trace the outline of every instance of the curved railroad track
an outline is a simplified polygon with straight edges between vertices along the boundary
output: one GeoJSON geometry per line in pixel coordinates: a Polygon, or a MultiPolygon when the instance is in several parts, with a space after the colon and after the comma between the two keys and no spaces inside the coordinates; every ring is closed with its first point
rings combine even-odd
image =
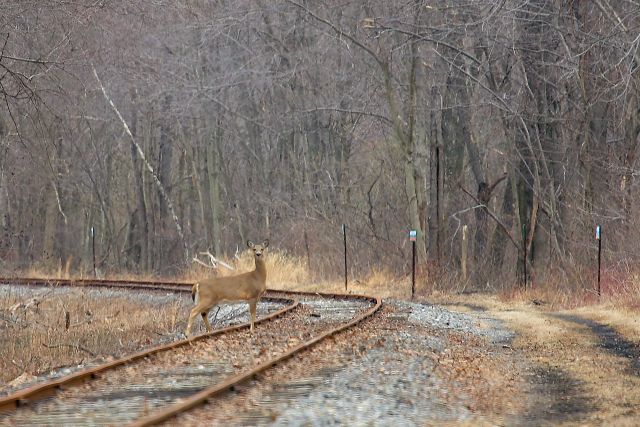
{"type": "MultiPolygon", "coordinates": [[[[111,362],[26,388],[0,399],[0,423],[27,425],[105,425],[126,424],[142,426],[156,424],[198,406],[248,380],[271,367],[301,352],[328,337],[353,326],[375,313],[382,304],[378,297],[278,291],[269,290],[262,301],[278,302],[282,307],[276,308],[258,320],[259,325],[252,335],[248,330],[249,322],[148,349],[111,362]]],[[[191,290],[187,283],[175,282],[72,280],[0,279],[0,283],[37,286],[42,285],[108,287],[186,292],[191,290]]]]}

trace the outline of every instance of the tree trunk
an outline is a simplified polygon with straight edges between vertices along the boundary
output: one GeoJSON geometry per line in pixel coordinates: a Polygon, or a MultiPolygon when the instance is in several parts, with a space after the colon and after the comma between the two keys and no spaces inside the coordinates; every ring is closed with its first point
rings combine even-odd
{"type": "Polygon", "coordinates": [[[46,193],[45,199],[46,203],[45,211],[43,237],[42,258],[43,263],[46,267],[50,268],[55,266],[58,260],[56,249],[56,242],[58,231],[59,214],[57,206],[55,191],[51,188],[46,193]]]}
{"type": "Polygon", "coordinates": [[[220,146],[223,135],[222,127],[220,121],[206,147],[207,153],[207,164],[209,185],[211,214],[212,218],[210,241],[213,247],[215,257],[221,256],[221,239],[220,218],[222,214],[222,203],[220,199],[220,146]]]}
{"type": "MultiPolygon", "coordinates": [[[[204,239],[205,245],[208,245],[211,240],[209,222],[209,216],[207,215],[208,207],[210,204],[208,200],[207,183],[203,176],[205,175],[206,169],[206,158],[200,154],[198,144],[194,144],[192,149],[191,162],[194,179],[194,186],[195,186],[198,198],[198,210],[201,227],[198,234],[202,234],[204,231],[204,239]]],[[[194,131],[194,138],[198,138],[197,133],[194,131]]]]}
{"type": "MultiPolygon", "coordinates": [[[[428,236],[429,258],[436,260],[439,265],[442,258],[442,234],[443,222],[442,218],[443,208],[443,183],[444,169],[443,160],[444,152],[441,142],[440,132],[438,130],[440,123],[438,112],[434,110],[430,113],[431,119],[430,153],[429,156],[430,163],[429,174],[429,192],[428,197],[429,201],[428,210],[428,236]]],[[[432,91],[432,98],[436,99],[438,97],[435,87],[432,91]]]]}
{"type": "MultiPolygon", "coordinates": [[[[415,155],[415,141],[412,126],[405,130],[405,124],[400,115],[400,111],[398,107],[397,96],[393,88],[393,82],[389,62],[382,62],[381,64],[384,78],[387,101],[391,115],[396,138],[403,155],[405,192],[407,200],[410,228],[417,231],[417,252],[419,259],[423,258],[426,254],[426,237],[420,220],[419,201],[417,194],[415,155]]],[[[410,88],[411,98],[416,96],[416,89],[412,83],[410,88]]],[[[414,53],[412,60],[414,64],[411,66],[415,67],[419,57],[414,53]]],[[[408,114],[412,117],[415,113],[415,109],[410,109],[408,114]]],[[[411,124],[415,119],[413,118],[406,121],[411,124]]],[[[410,104],[414,104],[416,99],[411,99],[410,104]]]]}
{"type": "MultiPolygon", "coordinates": [[[[133,262],[135,266],[143,272],[147,272],[149,268],[148,262],[148,240],[149,230],[147,218],[147,209],[144,194],[143,165],[140,159],[135,145],[132,140],[130,147],[130,156],[132,164],[132,170],[134,185],[135,214],[131,221],[134,221],[133,234],[131,245],[137,249],[133,250],[134,257],[133,262]]],[[[138,138],[139,131],[138,126],[136,95],[132,89],[132,106],[131,131],[134,138],[138,138]]]]}
{"type": "MultiPolygon", "coordinates": [[[[170,116],[171,100],[171,95],[166,95],[164,101],[163,110],[161,114],[162,120],[161,120],[159,140],[157,175],[160,182],[164,188],[169,197],[171,193],[171,179],[173,151],[173,142],[170,133],[169,121],[166,119],[170,116]]],[[[164,227],[166,212],[166,201],[161,192],[160,188],[158,188],[158,201],[160,224],[164,227]]]]}
{"type": "MultiPolygon", "coordinates": [[[[503,229],[496,227],[494,231],[490,262],[492,268],[498,269],[503,265],[506,249],[510,244],[510,243],[503,229]]],[[[501,217],[507,230],[511,230],[513,225],[514,211],[514,186],[513,188],[514,181],[509,174],[505,188],[502,204],[501,217]]]]}

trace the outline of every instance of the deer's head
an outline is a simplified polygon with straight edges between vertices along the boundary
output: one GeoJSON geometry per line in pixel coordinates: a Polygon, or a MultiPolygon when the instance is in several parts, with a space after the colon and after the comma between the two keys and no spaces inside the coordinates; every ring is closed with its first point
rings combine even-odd
{"type": "Polygon", "coordinates": [[[261,244],[254,244],[251,240],[247,241],[247,245],[254,253],[255,258],[257,259],[261,258],[266,249],[269,245],[269,241],[267,240],[263,240],[265,241],[261,244]]]}

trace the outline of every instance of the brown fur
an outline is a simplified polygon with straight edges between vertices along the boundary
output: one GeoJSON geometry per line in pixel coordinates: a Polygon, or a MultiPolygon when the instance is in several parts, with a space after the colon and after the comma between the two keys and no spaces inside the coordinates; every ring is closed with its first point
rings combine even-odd
{"type": "Polygon", "coordinates": [[[266,290],[266,267],[264,259],[264,252],[270,243],[266,239],[262,245],[255,245],[251,241],[247,242],[248,247],[254,251],[255,269],[251,271],[233,276],[208,278],[195,283],[192,289],[192,298],[195,302],[195,296],[198,295],[198,302],[191,311],[185,333],[189,336],[194,319],[199,313],[208,331],[213,330],[208,320],[208,314],[212,307],[223,301],[248,301],[251,317],[251,326],[249,330],[253,331],[256,317],[257,302],[266,290]]]}

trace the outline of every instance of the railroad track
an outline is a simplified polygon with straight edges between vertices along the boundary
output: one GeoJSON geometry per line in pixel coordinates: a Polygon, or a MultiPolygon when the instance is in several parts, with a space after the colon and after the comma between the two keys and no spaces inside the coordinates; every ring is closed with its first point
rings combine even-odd
{"type": "Polygon", "coordinates": [[[152,281],[130,280],[110,280],[88,279],[58,279],[36,278],[0,278],[0,284],[34,286],[80,286],[93,287],[114,288],[135,289],[166,290],[178,292],[191,292],[192,283],[175,281],[152,281]]]}
{"type": "MultiPolygon", "coordinates": [[[[381,305],[380,298],[352,295],[320,294],[269,290],[263,300],[280,303],[282,307],[259,319],[259,325],[252,335],[248,330],[248,322],[145,350],[112,362],[80,371],[58,379],[38,384],[0,399],[0,424],[35,425],[106,425],[125,424],[141,426],[157,424],[204,403],[248,380],[275,365],[300,353],[326,338],[355,325],[376,312],[381,305]]],[[[167,283],[126,281],[66,280],[44,281],[40,279],[0,279],[0,283],[39,285],[110,287],[185,292],[191,292],[189,284],[178,282],[167,283]]]]}

